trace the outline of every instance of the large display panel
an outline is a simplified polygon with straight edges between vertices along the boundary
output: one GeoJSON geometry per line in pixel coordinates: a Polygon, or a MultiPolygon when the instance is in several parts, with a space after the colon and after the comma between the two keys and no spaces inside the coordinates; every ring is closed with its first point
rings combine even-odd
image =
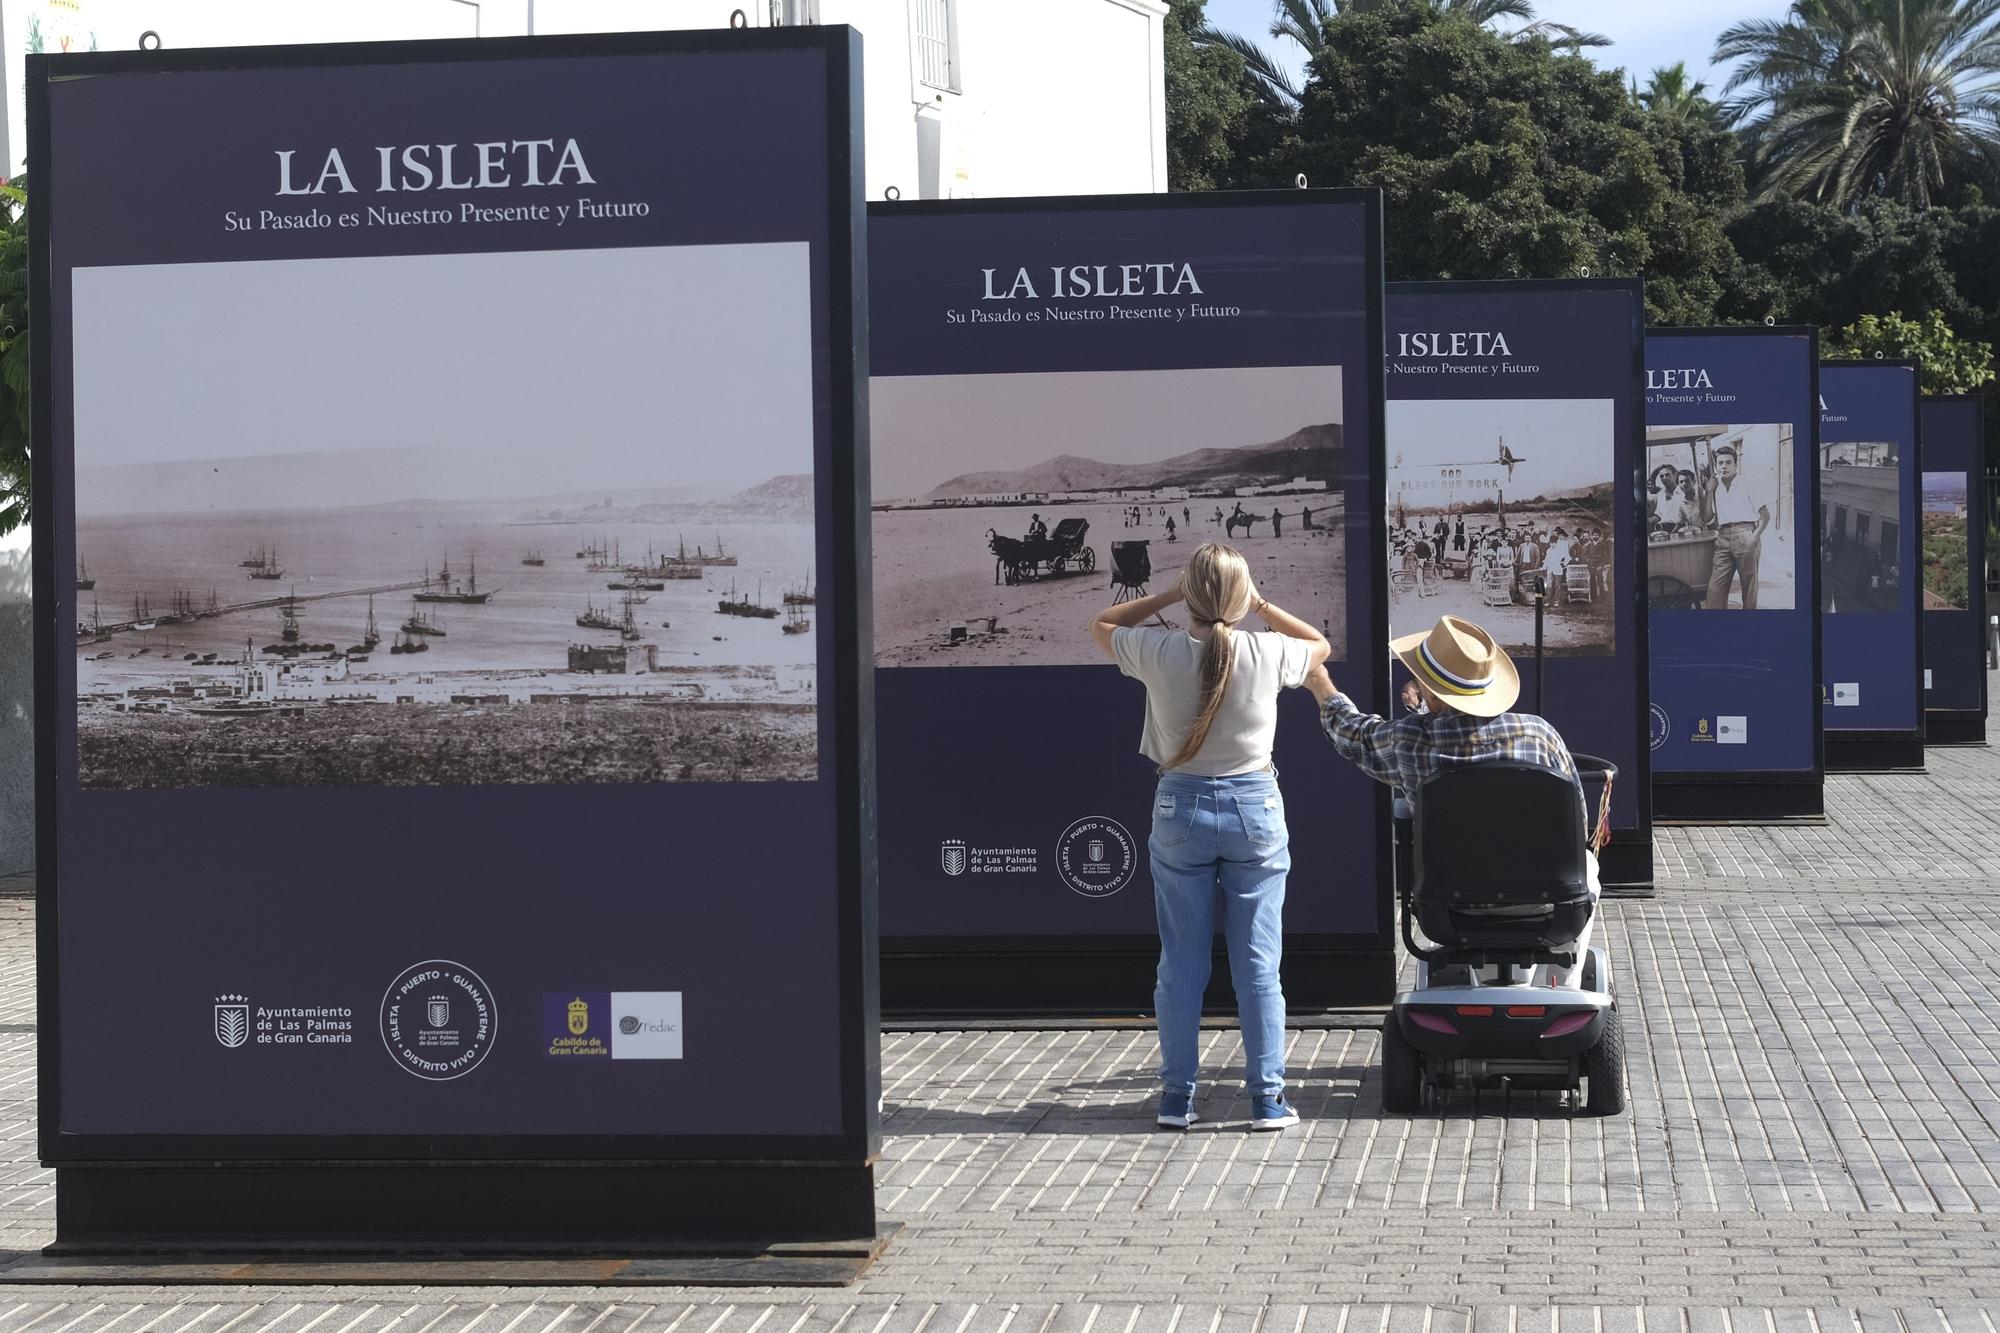
{"type": "MultiPolygon", "coordinates": [[[[870,206],[874,587],[881,785],[883,990],[889,1008],[1131,1012],[1149,1006],[1158,947],[1146,843],[1154,767],[1138,753],[1144,693],[1097,653],[1084,626],[1103,605],[1172,586],[1187,554],[1206,539],[1233,541],[1248,557],[1260,590],[1321,626],[1334,645],[1334,679],[1371,705],[1384,696],[1379,544],[1380,360],[1379,197],[1368,191],[1293,192],[870,206]]],[[[1276,760],[1292,811],[1285,986],[1298,1006],[1382,998],[1392,988],[1382,793],[1331,750],[1308,693],[1281,698],[1276,760]]],[[[1213,1000],[1231,1003],[1220,968],[1213,1000]]]]}
{"type": "Polygon", "coordinates": [[[1918,371],[1914,363],[1886,361],[1823,361],[1820,376],[1820,508],[1823,663],[1822,700],[1828,770],[1917,769],[1923,767],[1923,637],[1919,571],[1921,470],[1918,371]]]}
{"type": "Polygon", "coordinates": [[[1819,565],[1814,547],[1818,508],[1817,331],[1810,328],[1656,330],[1648,335],[1645,549],[1650,636],[1650,719],[1655,818],[1706,821],[1815,817],[1824,815],[1824,765],[1820,704],[1819,565]]]}
{"type": "Polygon", "coordinates": [[[1923,464],[1921,490],[1922,600],[1927,744],[1984,744],[1987,718],[1987,604],[1984,571],[1986,567],[1985,428],[1982,398],[1969,395],[1926,395],[1921,406],[1923,464]]]}
{"type": "MultiPolygon", "coordinates": [[[[693,1201],[713,1172],[592,1174],[613,1230],[623,1190],[651,1198],[647,1229],[815,1226],[823,1205],[873,1227],[867,1159],[877,1143],[870,733],[862,371],[857,41],[844,27],[765,32],[96,56],[38,63],[35,102],[36,567],[39,571],[41,1156],[57,1164],[251,1160],[745,1162],[771,1167],[793,1210],[761,1185],[693,1201]],[[782,1095],[745,1094],[743,1052],[786,1071],[782,1095]]],[[[545,1168],[528,1189],[546,1229],[581,1227],[545,1168]]],[[[403,1229],[457,1211],[414,1208],[381,1221],[403,1229]]]]}
{"type": "Polygon", "coordinates": [[[1425,631],[1447,612],[1481,624],[1514,658],[1524,680],[1520,710],[1544,714],[1573,748],[1617,764],[1611,815],[1613,839],[1600,858],[1606,883],[1647,884],[1652,878],[1650,788],[1645,731],[1647,656],[1639,513],[1635,502],[1642,449],[1643,305],[1633,279],[1394,284],[1388,298],[1386,486],[1391,634],[1425,631]],[[1536,698],[1536,578],[1548,589],[1540,620],[1544,655],[1540,698],[1536,698]]]}

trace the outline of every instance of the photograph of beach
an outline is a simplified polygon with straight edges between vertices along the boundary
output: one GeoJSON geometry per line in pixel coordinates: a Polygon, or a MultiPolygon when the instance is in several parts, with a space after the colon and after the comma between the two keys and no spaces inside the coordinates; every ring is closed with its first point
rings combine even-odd
{"type": "Polygon", "coordinates": [[[1090,613],[1109,603],[1171,589],[1188,554],[1206,540],[1226,541],[1244,552],[1260,593],[1326,632],[1338,661],[1347,654],[1342,370],[1338,366],[1124,372],[878,377],[871,381],[875,640],[878,667],[1097,665],[1103,660],[1082,628],[1090,613]]]}
{"type": "Polygon", "coordinates": [[[817,778],[817,627],[809,280],[805,245],[773,244],[79,269],[74,278],[76,621],[78,760],[84,787],[107,788],[810,780],[817,778]]]}
{"type": "Polygon", "coordinates": [[[1477,623],[1510,652],[1534,651],[1536,581],[1544,590],[1544,651],[1551,656],[1615,653],[1614,404],[1609,400],[1396,400],[1387,404],[1387,496],[1391,634],[1426,632],[1446,613],[1477,623]]]}

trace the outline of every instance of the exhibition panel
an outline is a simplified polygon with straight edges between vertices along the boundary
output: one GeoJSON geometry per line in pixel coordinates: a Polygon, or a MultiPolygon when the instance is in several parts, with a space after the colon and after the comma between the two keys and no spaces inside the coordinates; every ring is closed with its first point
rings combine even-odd
{"type": "Polygon", "coordinates": [[[1648,884],[1652,878],[1650,787],[1646,740],[1647,654],[1641,514],[1636,502],[1643,451],[1643,305],[1636,279],[1393,284],[1388,297],[1386,532],[1391,633],[1424,631],[1447,612],[1483,625],[1514,658],[1524,679],[1520,710],[1544,715],[1573,749],[1608,759],[1619,769],[1610,814],[1613,839],[1600,856],[1605,883],[1648,884]]]}
{"type": "Polygon", "coordinates": [[[1907,572],[1917,571],[1921,463],[1918,370],[1913,361],[1823,361],[1820,374],[1820,535],[1823,658],[1822,696],[1827,768],[1831,771],[1920,770],[1924,762],[1923,635],[1917,582],[1907,572]]]}
{"type": "Polygon", "coordinates": [[[37,513],[41,1018],[41,1156],[59,1170],[65,1244],[141,1229],[164,1199],[207,1200],[174,1226],[275,1237],[305,1230],[547,1242],[688,1232],[872,1233],[877,1090],[865,486],[857,39],[848,28],[104,55],[33,60],[37,513]],[[786,1069],[784,1096],[739,1096],[747,1049],[786,1069]],[[330,1170],[329,1159],[368,1160],[382,1173],[330,1170]]]}
{"type": "MultiPolygon", "coordinates": [[[[1380,707],[1386,680],[1379,547],[1381,312],[1378,194],[1356,191],[1280,192],[870,205],[872,483],[885,1007],[934,1011],[1132,1012],[1150,1006],[1158,948],[1147,849],[1156,768],[1137,752],[1146,695],[1098,652],[1085,625],[1105,605],[1173,588],[1189,552],[1210,539],[1241,548],[1260,591],[1325,632],[1336,681],[1370,706],[1380,707]]],[[[1298,689],[1280,697],[1276,759],[1290,809],[1292,872],[1286,908],[1286,994],[1300,1006],[1382,999],[1392,987],[1383,791],[1338,757],[1320,730],[1312,698],[1298,689]]],[[[1210,996],[1224,1006],[1230,993],[1220,970],[1210,996]]]]}
{"type": "Polygon", "coordinates": [[[1985,744],[1987,713],[1987,601],[1984,574],[1986,555],[1985,434],[1982,398],[1972,395],[1926,395],[1922,401],[1922,605],[1927,744],[1985,744]]]}
{"type": "Polygon", "coordinates": [[[1646,560],[1650,631],[1650,722],[1655,816],[1661,820],[1728,821],[1824,816],[1824,765],[1820,700],[1820,588],[1814,545],[1818,511],[1818,357],[1816,329],[1754,327],[1657,330],[1647,336],[1646,560]]]}

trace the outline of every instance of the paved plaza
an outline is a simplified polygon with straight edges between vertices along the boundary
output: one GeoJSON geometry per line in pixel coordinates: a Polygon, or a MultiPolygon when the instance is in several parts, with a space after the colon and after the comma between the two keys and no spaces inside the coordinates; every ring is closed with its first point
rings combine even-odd
{"type": "MultiPolygon", "coordinates": [[[[1204,1071],[1227,1075],[1202,1103],[1212,1121],[1185,1135],[1152,1132],[1154,1042],[1147,1030],[1109,1025],[1057,1031],[893,1031],[884,1037],[886,1143],[879,1177],[882,1212],[906,1229],[868,1276],[849,1290],[362,1288],[0,1288],[0,1333],[277,1333],[1318,1333],[1474,1330],[2000,1330],[2000,1009],[1990,980],[2000,951],[2000,750],[1933,750],[1927,775],[1832,778],[1826,827],[1662,830],[1657,898],[1607,902],[1603,929],[1627,1019],[1632,1109],[1617,1119],[1576,1118],[1550,1094],[1458,1099],[1444,1115],[1381,1116],[1373,1015],[1340,1015],[1293,1031],[1289,1058],[1304,1124],[1282,1135],[1247,1134],[1232,1032],[1208,1033],[1204,1071]]],[[[0,900],[0,1115],[9,1159],[0,1173],[0,1248],[27,1253],[52,1238],[53,1178],[34,1163],[33,908],[0,900]]],[[[754,1094],[784,1096],[783,1070],[769,1070],[754,1094]]]]}

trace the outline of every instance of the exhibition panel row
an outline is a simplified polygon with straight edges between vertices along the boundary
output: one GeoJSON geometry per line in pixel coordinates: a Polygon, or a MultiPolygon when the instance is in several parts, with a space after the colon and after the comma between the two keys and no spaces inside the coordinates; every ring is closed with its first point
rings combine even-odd
{"type": "MultiPolygon", "coordinates": [[[[1092,613],[1172,587],[1202,541],[1237,545],[1261,591],[1325,634],[1338,687],[1376,713],[1405,710],[1386,644],[1452,613],[1489,628],[1571,747],[1617,765],[1604,881],[1650,885],[1653,819],[1815,816],[1827,766],[1921,764],[1926,695],[1954,739],[1984,738],[1981,433],[1976,404],[1928,400],[1920,468],[1917,374],[1902,363],[1821,363],[1811,329],[1652,331],[1637,279],[1384,285],[1380,194],[1352,190],[862,205],[854,35],[819,29],[65,58],[32,61],[37,629],[41,1157],[56,1166],[61,1247],[126,1249],[167,1228],[193,1244],[294,1246],[332,1234],[395,1247],[569,1245],[644,1246],[699,1231],[874,1243],[880,1010],[1105,1014],[1145,1007],[1157,955],[1139,695],[1087,638],[1092,613]],[[744,1095],[748,1052],[785,1075],[783,1096],[744,1095]],[[128,1039],[134,1009],[170,1016],[156,1041],[128,1039]],[[185,142],[205,144],[202,174],[177,170],[185,142]]],[[[1387,791],[1336,755],[1304,693],[1281,701],[1277,750],[1292,815],[1284,988],[1301,1009],[1382,1002],[1397,975],[1387,791]]]]}

